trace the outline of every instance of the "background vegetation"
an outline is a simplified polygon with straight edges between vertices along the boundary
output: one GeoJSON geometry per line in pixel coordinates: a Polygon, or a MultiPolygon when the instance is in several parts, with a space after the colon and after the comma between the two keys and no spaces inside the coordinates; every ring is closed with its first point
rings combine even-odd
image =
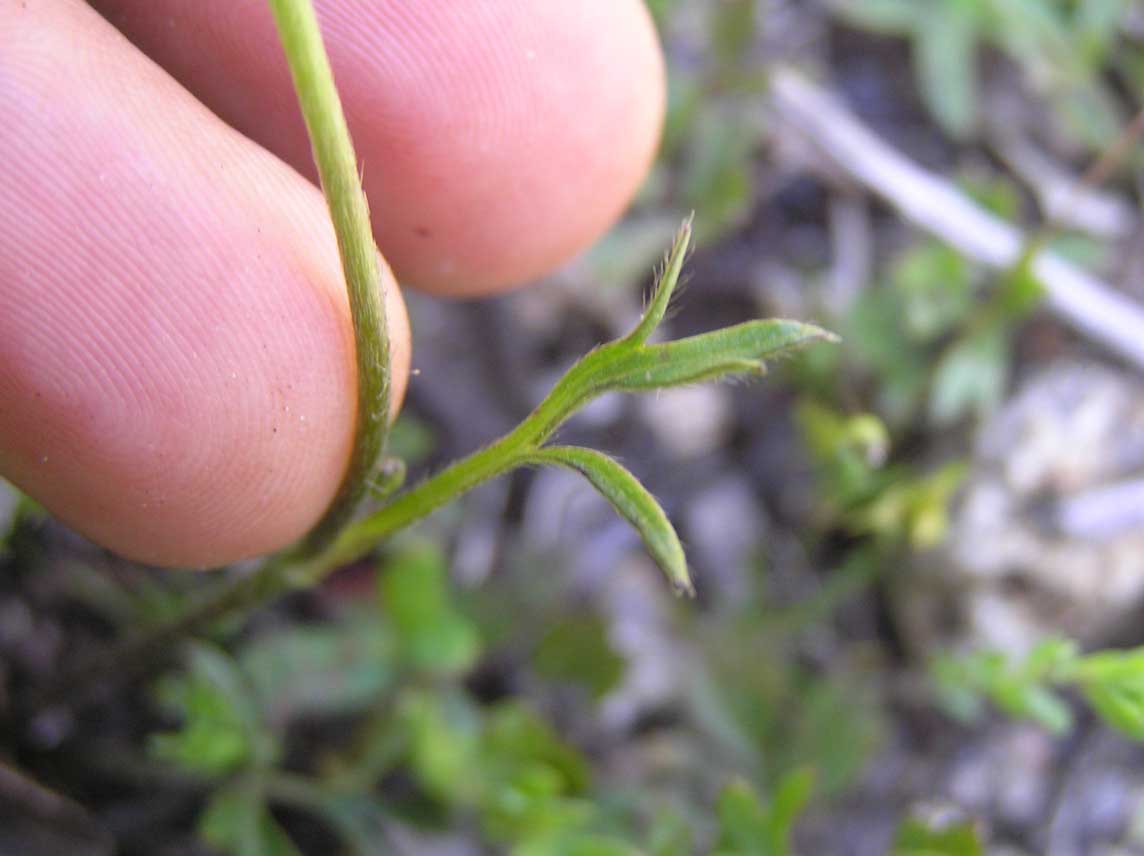
{"type": "Polygon", "coordinates": [[[660,0],[652,4],[671,63],[671,112],[661,157],[634,210],[599,247],[535,290],[475,305],[410,298],[422,372],[391,440],[415,480],[515,426],[578,356],[633,326],[652,270],[687,212],[696,211],[696,251],[667,331],[673,339],[763,315],[806,319],[843,334],[840,348],[815,347],[750,385],[679,388],[646,398],[603,397],[565,427],[563,440],[609,451],[641,475],[681,531],[698,587],[697,601],[675,601],[631,529],[571,473],[533,469],[489,485],[322,585],[181,645],[171,665],[84,698],[33,704],[64,665],[185,608],[201,581],[129,566],[82,541],[0,485],[0,853],[479,854],[1079,854],[1144,852],[1144,662],[1140,607],[1144,593],[1144,393],[1140,368],[1098,328],[1077,326],[1035,258],[1047,251],[1108,289],[1141,300],[1138,113],[1144,82],[1144,13],[1124,0],[660,0]],[[864,176],[830,124],[816,138],[780,97],[790,73],[825,93],[901,158],[938,176],[958,198],[1023,231],[1022,249],[1008,264],[948,239],[961,209],[947,208],[937,229],[920,223],[889,183],[864,176]]]}

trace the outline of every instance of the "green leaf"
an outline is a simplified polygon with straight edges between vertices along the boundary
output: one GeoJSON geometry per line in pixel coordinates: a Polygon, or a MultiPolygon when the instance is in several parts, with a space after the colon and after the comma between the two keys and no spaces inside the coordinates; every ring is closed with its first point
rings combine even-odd
{"type": "Polygon", "coordinates": [[[547,447],[529,453],[524,463],[562,466],[579,472],[596,488],[621,516],[628,520],[639,533],[648,551],[658,564],[677,593],[694,596],[694,589],[688,573],[685,555],[676,533],[665,513],[656,500],[636,478],[613,459],[595,450],[573,447],[547,447]]]}
{"type": "Polygon", "coordinates": [[[599,699],[615,686],[623,676],[626,662],[612,647],[608,639],[608,626],[596,615],[580,615],[565,618],[552,626],[540,641],[533,658],[533,665],[539,674],[547,679],[579,684],[587,688],[595,699],[599,699]]]}
{"type": "Polygon", "coordinates": [[[790,773],[783,778],[770,805],[764,805],[750,785],[742,779],[733,782],[725,788],[719,799],[717,808],[720,824],[720,832],[716,848],[718,854],[752,854],[756,856],[788,856],[791,852],[790,840],[795,822],[808,803],[813,789],[813,776],[809,771],[801,770],[790,773]]]}
{"type": "Polygon", "coordinates": [[[681,227],[664,263],[663,270],[658,274],[651,299],[640,321],[622,342],[637,345],[643,345],[662,321],[678,282],[691,240],[692,230],[692,221],[689,217],[681,227]]]}
{"type": "Polygon", "coordinates": [[[1038,247],[1032,245],[1023,255],[1015,267],[1002,277],[998,288],[990,300],[1000,321],[1007,324],[1013,324],[1023,320],[1033,313],[1043,300],[1045,292],[1044,286],[1035,273],[1034,264],[1036,260],[1038,247]]]}
{"type": "Polygon", "coordinates": [[[945,131],[958,140],[965,140],[974,130],[978,119],[976,57],[979,23],[970,5],[963,2],[940,2],[929,5],[928,13],[923,17],[915,31],[914,55],[922,98],[945,131]]]}
{"type": "Polygon", "coordinates": [[[1084,696],[1096,712],[1106,723],[1134,740],[1144,740],[1144,687],[1094,682],[1083,685],[1082,689],[1084,696]]]}
{"type": "Polygon", "coordinates": [[[910,818],[900,826],[892,849],[889,856],[983,856],[984,850],[976,831],[971,823],[960,823],[944,827],[932,826],[919,819],[910,818]]]}
{"type": "Polygon", "coordinates": [[[854,360],[871,371],[880,382],[878,413],[890,424],[910,423],[923,393],[928,377],[929,355],[907,333],[902,315],[902,299],[897,289],[880,288],[868,290],[857,299],[846,321],[844,334],[854,360]]]}
{"type": "Polygon", "coordinates": [[[772,848],[777,852],[790,851],[790,840],[795,823],[809,803],[813,793],[815,780],[814,774],[808,769],[789,772],[781,781],[771,802],[768,821],[768,827],[772,848]]]}
{"type": "Polygon", "coordinates": [[[648,850],[652,856],[691,856],[694,851],[694,841],[691,829],[685,819],[678,814],[669,811],[657,814],[650,829],[648,850]]]}
{"type": "Polygon", "coordinates": [[[930,417],[937,426],[947,426],[972,413],[983,417],[995,408],[1003,396],[1008,374],[1008,335],[1001,324],[990,324],[984,329],[956,343],[941,359],[935,371],[930,401],[930,417]]]}
{"type": "Polygon", "coordinates": [[[791,689],[792,696],[787,714],[795,716],[797,721],[782,726],[773,737],[777,745],[771,748],[772,761],[778,769],[788,771],[787,776],[797,776],[805,768],[814,769],[816,786],[825,794],[841,793],[857,779],[884,743],[887,730],[876,695],[865,683],[867,679],[862,674],[813,677],[796,673],[793,677],[797,682],[791,689]]]}
{"type": "Polygon", "coordinates": [[[1127,683],[1133,684],[1144,682],[1144,647],[1126,650],[1109,650],[1085,656],[1076,671],[1079,678],[1088,681],[1127,683]]]}
{"type": "Polygon", "coordinates": [[[326,626],[296,626],[262,636],[243,650],[240,660],[262,708],[269,719],[280,722],[312,714],[350,714],[369,706],[394,682],[395,641],[380,620],[359,617],[326,626]]]}
{"type": "Polygon", "coordinates": [[[229,856],[301,856],[300,852],[267,811],[260,788],[242,780],[219,791],[211,799],[198,824],[198,833],[204,842],[216,850],[229,856]]]}
{"type": "Polygon", "coordinates": [[[1135,740],[1144,740],[1144,648],[1127,651],[1107,651],[1085,657],[1074,669],[1084,696],[1105,722],[1135,740]]]}
{"type": "Polygon", "coordinates": [[[1042,641],[1035,646],[1026,659],[1023,672],[1034,679],[1051,682],[1057,682],[1069,679],[1076,667],[1080,654],[1078,644],[1070,639],[1051,638],[1042,641]]]}
{"type": "Polygon", "coordinates": [[[985,694],[999,707],[1012,716],[1030,719],[1055,734],[1067,733],[1073,722],[1071,707],[1051,689],[1055,683],[1069,680],[1078,668],[1075,646],[1067,642],[1049,640],[1036,647],[1019,667],[1010,664],[1002,653],[980,652],[960,657],[939,657],[933,662],[932,671],[941,699],[953,715],[976,716],[980,711],[980,695],[985,694]]]}
{"type": "Polygon", "coordinates": [[[704,242],[711,242],[742,221],[750,212],[754,185],[753,158],[763,134],[756,124],[749,123],[743,109],[708,99],[698,104],[698,115],[692,124],[690,143],[683,162],[682,195],[687,205],[704,213],[699,239],[704,242]]]}
{"type": "Polygon", "coordinates": [[[929,666],[929,672],[938,705],[948,715],[962,722],[973,723],[980,719],[985,709],[980,686],[969,677],[964,659],[946,655],[939,655],[932,659],[929,666]]]}
{"type": "MultiPolygon", "coordinates": [[[[1114,99],[1099,78],[1090,41],[1086,46],[1083,20],[1069,21],[1060,3],[1047,3],[1042,0],[991,0],[990,10],[995,22],[989,28],[989,34],[1023,69],[1028,80],[1040,94],[1051,101],[1055,117],[1069,136],[1098,151],[1105,149],[1117,136],[1124,123],[1114,99]]],[[[1099,1],[1085,0],[1084,7],[1099,5],[1099,1]]]]}
{"type": "Polygon", "coordinates": [[[895,318],[900,316],[904,331],[912,341],[929,344],[948,333],[968,318],[973,308],[973,270],[964,256],[952,248],[935,241],[926,241],[904,252],[895,262],[890,274],[893,291],[897,293],[901,305],[894,307],[895,318]]]}
{"type": "Polygon", "coordinates": [[[434,694],[427,691],[407,691],[398,704],[398,713],[408,735],[409,770],[429,794],[449,805],[471,806],[477,802],[486,783],[483,776],[474,778],[472,771],[482,769],[480,757],[480,723],[477,712],[463,696],[434,694]]]}
{"type": "Polygon", "coordinates": [[[555,775],[551,778],[557,793],[565,795],[580,795],[587,791],[590,781],[590,768],[583,756],[574,748],[559,738],[549,723],[525,706],[518,704],[505,704],[496,708],[486,722],[482,740],[483,765],[489,780],[519,780],[521,772],[541,766],[555,775]]]}
{"type": "Polygon", "coordinates": [[[415,669],[439,673],[463,673],[474,665],[480,653],[480,640],[475,626],[456,610],[450,600],[450,587],[444,558],[439,549],[427,542],[403,549],[389,562],[380,577],[380,587],[384,603],[396,631],[399,656],[403,662],[415,669]]]}
{"type": "Polygon", "coordinates": [[[906,541],[916,550],[932,549],[944,539],[948,526],[948,508],[954,494],[963,481],[967,472],[965,464],[953,462],[932,473],[888,481],[883,489],[870,501],[854,511],[849,522],[858,531],[870,532],[889,542],[906,541]]]}
{"type": "Polygon", "coordinates": [[[1061,735],[1067,734],[1071,729],[1073,721],[1072,711],[1066,703],[1055,693],[1043,686],[1018,679],[999,682],[993,689],[992,695],[997,705],[1013,716],[1029,718],[1054,734],[1061,735]]]}
{"type": "Polygon", "coordinates": [[[633,477],[606,456],[575,450],[561,454],[543,450],[543,445],[568,418],[599,395],[611,391],[637,391],[708,380],[730,374],[760,373],[765,360],[814,341],[837,340],[832,334],[810,325],[780,320],[752,322],[667,344],[640,345],[663,316],[686,249],[690,226],[685,225],[648,312],[628,337],[605,344],[584,356],[560,380],[524,422],[508,434],[408,490],[370,516],[346,527],[329,550],[320,556],[298,560],[283,574],[272,564],[264,573],[269,577],[267,589],[278,592],[285,585],[306,585],[324,578],[334,568],[362,556],[385,538],[421,519],[475,487],[525,464],[558,464],[582,471],[637,528],[677,590],[690,591],[682,550],[661,509],[633,477]]]}
{"type": "Polygon", "coordinates": [[[607,367],[604,389],[625,391],[646,391],[713,380],[729,375],[761,374],[765,372],[764,360],[784,356],[798,349],[819,341],[838,342],[837,336],[813,325],[780,319],[751,321],[719,330],[661,344],[646,346],[622,355],[607,367]]]}
{"type": "Polygon", "coordinates": [[[833,410],[808,397],[798,404],[795,414],[797,423],[814,464],[816,478],[822,483],[823,491],[833,513],[842,513],[860,501],[867,500],[875,491],[890,448],[889,431],[874,414],[861,413],[851,416],[833,410]]]}
{"type": "Polygon", "coordinates": [[[739,779],[726,786],[719,797],[717,808],[720,830],[715,852],[722,853],[751,853],[760,856],[783,856],[770,850],[766,834],[766,814],[760,799],[747,780],[739,779]]]}
{"type": "Polygon", "coordinates": [[[600,806],[584,797],[589,783],[589,767],[581,754],[561,740],[547,723],[530,710],[518,704],[498,706],[487,723],[482,738],[480,769],[484,792],[482,798],[483,824],[488,835],[495,840],[514,843],[513,853],[547,855],[553,853],[580,852],[577,847],[602,843],[593,835],[601,815],[600,806]]]}
{"type": "Polygon", "coordinates": [[[197,644],[191,648],[187,673],[165,680],[159,687],[159,697],[162,704],[183,718],[181,729],[173,733],[154,735],[148,747],[156,757],[176,764],[190,771],[215,775],[227,773],[249,763],[270,761],[278,752],[272,736],[262,726],[250,686],[236,663],[222,651],[205,644],[197,644]]]}
{"type": "Polygon", "coordinates": [[[959,658],[941,658],[935,663],[934,674],[941,684],[971,698],[974,694],[985,693],[999,706],[1013,715],[1031,718],[1056,733],[1064,733],[1071,725],[1071,710],[1052,690],[1052,686],[1075,685],[1097,714],[1109,725],[1135,740],[1144,740],[1144,648],[1125,651],[1112,650],[1081,657],[1075,644],[1067,640],[1050,639],[1037,646],[1020,667],[1013,668],[1001,654],[985,652],[959,658]]]}

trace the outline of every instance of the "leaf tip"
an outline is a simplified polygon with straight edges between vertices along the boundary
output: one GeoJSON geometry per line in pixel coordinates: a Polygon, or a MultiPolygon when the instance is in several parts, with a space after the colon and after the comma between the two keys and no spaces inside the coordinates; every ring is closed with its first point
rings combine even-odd
{"type": "Polygon", "coordinates": [[[685,218],[682,223],[675,242],[677,244],[689,245],[693,234],[693,228],[695,216],[694,209],[685,218]]]}
{"type": "Polygon", "coordinates": [[[656,280],[650,301],[639,323],[624,340],[642,346],[663,319],[672,295],[678,284],[691,242],[693,217],[693,212],[683,222],[667,254],[661,270],[657,274],[656,280]]]}
{"type": "Polygon", "coordinates": [[[813,324],[798,322],[804,337],[804,344],[813,344],[817,342],[823,342],[831,344],[838,344],[842,342],[842,337],[831,331],[813,324]]]}
{"type": "Polygon", "coordinates": [[[696,590],[685,568],[682,577],[672,576],[671,581],[671,585],[673,592],[677,597],[692,600],[696,599],[696,590]]]}

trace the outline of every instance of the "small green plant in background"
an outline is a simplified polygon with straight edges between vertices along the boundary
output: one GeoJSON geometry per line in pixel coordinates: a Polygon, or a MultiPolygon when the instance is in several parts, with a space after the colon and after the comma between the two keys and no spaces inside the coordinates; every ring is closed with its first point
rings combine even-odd
{"type": "Polygon", "coordinates": [[[1132,5],[1126,0],[834,0],[833,5],[844,20],[864,28],[910,40],[918,89],[930,113],[953,139],[965,139],[979,129],[981,119],[979,70],[984,58],[981,50],[987,46],[998,49],[1020,67],[1030,88],[1050,103],[1058,120],[1071,137],[1098,151],[1115,139],[1123,123],[1114,99],[1101,78],[1105,66],[1113,57],[1120,24],[1132,5]]]}
{"type": "Polygon", "coordinates": [[[894,428],[908,426],[922,411],[935,427],[948,427],[968,417],[984,418],[1002,401],[1009,379],[1013,339],[1019,327],[1039,306],[1043,290],[1024,261],[985,293],[983,273],[950,247],[929,239],[907,250],[896,259],[883,286],[871,289],[860,297],[843,324],[854,362],[872,373],[877,384],[878,409],[894,428]]]}
{"type": "Polygon", "coordinates": [[[910,817],[900,825],[888,856],[983,856],[985,851],[977,831],[971,823],[952,819],[910,817]]]}
{"type": "Polygon", "coordinates": [[[781,856],[790,852],[790,838],[794,822],[805,807],[812,793],[813,777],[808,772],[794,772],[783,779],[769,804],[763,804],[749,784],[743,781],[734,782],[726,788],[719,801],[720,833],[713,856],[736,856],[740,854],[759,854],[763,856],[781,856]]]}
{"type": "MultiPolygon", "coordinates": [[[[158,684],[157,699],[179,725],[152,738],[148,752],[164,769],[204,792],[198,827],[202,839],[223,854],[294,854],[299,852],[275,813],[286,808],[316,821],[351,854],[390,853],[393,829],[422,830],[470,828],[474,838],[521,856],[573,854],[691,856],[707,837],[716,853],[788,856],[791,827],[812,793],[811,774],[795,768],[779,779],[768,802],[744,779],[727,785],[712,805],[684,805],[687,817],[708,817],[701,834],[671,803],[638,786],[600,788],[593,780],[588,757],[560,737],[532,706],[516,700],[483,704],[460,681],[486,651],[485,630],[468,614],[449,581],[444,553],[427,541],[400,543],[379,570],[372,596],[355,598],[336,622],[274,629],[251,638],[231,652],[200,643],[188,649],[183,669],[158,684]],[[341,747],[299,769],[285,763],[299,727],[325,720],[344,722],[352,715],[357,723],[341,747]]],[[[147,769],[143,759],[128,760],[123,769],[147,769]]]]}
{"type": "Polygon", "coordinates": [[[1011,716],[1028,719],[1057,734],[1069,732],[1073,722],[1071,707],[1061,695],[1065,689],[1078,694],[1106,724],[1134,740],[1144,740],[1144,649],[1109,650],[1083,655],[1073,641],[1049,638],[1039,644],[1022,661],[1014,661],[997,652],[982,652],[960,656],[947,655],[937,658],[931,667],[939,698],[950,713],[960,718],[972,720],[982,713],[984,700],[989,700],[1011,716]]]}
{"type": "Polygon", "coordinates": [[[883,744],[887,729],[885,713],[870,680],[869,664],[863,664],[863,651],[859,646],[826,668],[813,668],[799,663],[800,642],[814,629],[830,618],[840,605],[869,586],[873,568],[854,560],[830,576],[831,581],[816,598],[794,606],[767,608],[757,592],[732,614],[697,623],[692,631],[704,668],[689,678],[688,710],[697,732],[705,737],[704,756],[722,758],[725,765],[774,794],[788,777],[807,769],[814,772],[817,796],[828,797],[842,793],[857,780],[866,763],[883,744]]]}
{"type": "Polygon", "coordinates": [[[729,0],[709,6],[704,22],[706,41],[713,47],[707,59],[696,68],[673,68],[669,84],[670,101],[661,161],[678,165],[670,171],[672,182],[664,178],[651,184],[652,191],[670,192],[679,205],[704,212],[703,227],[698,236],[701,242],[714,241],[745,220],[755,201],[755,158],[765,139],[766,126],[759,106],[767,82],[757,63],[750,61],[757,29],[758,3],[754,0],[729,0]]]}
{"type": "Polygon", "coordinates": [[[757,159],[769,131],[763,108],[767,78],[753,54],[761,14],[758,0],[726,0],[704,4],[695,16],[682,0],[652,0],[648,5],[665,40],[706,46],[690,62],[669,64],[667,117],[659,157],[637,200],[636,210],[587,253],[586,260],[594,280],[606,284],[602,287],[627,292],[639,284],[676,227],[676,220],[661,213],[666,210],[689,210],[703,212],[694,236],[698,247],[713,245],[747,221],[759,198],[757,159]]]}

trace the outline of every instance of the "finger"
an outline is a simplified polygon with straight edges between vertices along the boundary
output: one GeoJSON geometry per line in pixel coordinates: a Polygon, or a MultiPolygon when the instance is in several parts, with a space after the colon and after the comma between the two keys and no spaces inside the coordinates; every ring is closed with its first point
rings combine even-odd
{"type": "MultiPolygon", "coordinates": [[[[665,103],[663,62],[653,27],[641,0],[417,0],[316,0],[325,36],[361,159],[379,245],[401,281],[446,294],[478,294],[518,284],[541,275],[593,241],[620,215],[647,171],[657,145],[665,103]]],[[[266,1],[257,0],[94,0],[94,5],[226,121],[312,177],[308,147],[266,1]]]]}
{"type": "MultiPolygon", "coordinates": [[[[350,452],[356,407],[352,333],[332,230],[319,193],[287,166],[222,123],[82,2],[0,0],[0,400],[0,471],[75,528],[129,557],[158,564],[214,566],[284,546],[306,532],[322,514],[339,486],[350,452]]],[[[408,371],[408,329],[400,296],[391,282],[387,294],[398,400],[408,371]]]]}

